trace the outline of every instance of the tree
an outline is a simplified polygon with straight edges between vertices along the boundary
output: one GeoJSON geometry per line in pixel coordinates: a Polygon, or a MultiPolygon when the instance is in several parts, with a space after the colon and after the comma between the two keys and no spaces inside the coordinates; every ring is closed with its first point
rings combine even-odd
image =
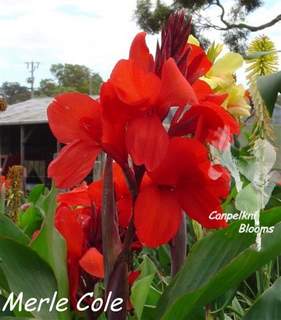
{"type": "Polygon", "coordinates": [[[59,93],[64,92],[71,91],[75,91],[83,93],[98,94],[100,86],[103,81],[101,77],[98,73],[92,73],[90,69],[84,65],[72,64],[53,64],[50,69],[51,72],[55,79],[56,80],[49,79],[45,79],[41,80],[38,92],[38,94],[48,96],[53,96],[59,93]]]}
{"type": "Polygon", "coordinates": [[[55,82],[54,80],[50,79],[44,79],[40,81],[39,89],[38,91],[40,92],[36,92],[37,94],[45,96],[52,96],[57,92],[58,86],[55,82]]]}
{"type": "Polygon", "coordinates": [[[213,29],[221,32],[225,43],[233,50],[242,52],[245,50],[246,40],[250,32],[254,32],[268,28],[281,21],[281,14],[279,14],[266,23],[260,25],[254,26],[246,24],[245,20],[247,16],[263,5],[263,0],[234,0],[233,4],[229,10],[226,9],[227,0],[175,0],[173,4],[169,6],[158,0],[157,0],[155,6],[151,0],[138,0],[135,15],[137,23],[142,29],[150,33],[158,33],[164,21],[166,21],[170,13],[176,10],[185,9],[189,16],[193,16],[194,33],[205,45],[208,41],[203,35],[203,31],[213,29]],[[216,8],[219,15],[218,21],[214,21],[208,18],[208,12],[216,8]]]}
{"type": "Polygon", "coordinates": [[[1,92],[4,96],[8,103],[8,104],[12,104],[24,101],[30,99],[30,92],[28,88],[19,84],[18,82],[4,82],[1,87],[1,92]]]}

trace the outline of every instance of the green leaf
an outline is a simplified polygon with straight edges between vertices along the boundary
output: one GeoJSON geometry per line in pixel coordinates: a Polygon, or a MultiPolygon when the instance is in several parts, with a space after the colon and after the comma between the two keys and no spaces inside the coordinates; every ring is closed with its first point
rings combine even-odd
{"type": "Polygon", "coordinates": [[[26,320],[32,320],[36,318],[25,318],[19,317],[21,318],[17,317],[1,317],[1,320],[13,320],[17,319],[26,320]]]}
{"type": "Polygon", "coordinates": [[[131,300],[134,307],[135,313],[137,317],[137,319],[141,319],[143,310],[150,291],[151,290],[151,286],[154,276],[156,272],[156,268],[152,261],[146,256],[144,256],[144,259],[139,268],[141,272],[138,278],[134,283],[131,290],[131,300]]]}
{"type": "MultiPolygon", "coordinates": [[[[56,229],[54,225],[54,220],[56,209],[56,195],[57,193],[55,188],[53,188],[45,199],[42,204],[42,209],[45,213],[45,218],[43,223],[43,227],[39,235],[36,239],[32,244],[32,248],[51,266],[57,280],[58,286],[58,297],[61,298],[68,297],[68,288],[67,261],[66,247],[64,239],[60,235],[56,229]]],[[[68,317],[67,313],[60,313],[62,319],[67,319],[68,317]]]]}
{"type": "Polygon", "coordinates": [[[36,230],[40,229],[43,217],[40,211],[37,207],[33,206],[30,206],[26,211],[22,212],[19,216],[19,225],[24,231],[27,235],[31,237],[36,230]]]}
{"type": "Polygon", "coordinates": [[[277,98],[279,92],[281,92],[281,71],[267,76],[262,76],[257,79],[257,86],[264,101],[268,109],[270,115],[272,115],[277,98]]]}
{"type": "Polygon", "coordinates": [[[142,314],[150,289],[154,276],[154,274],[153,274],[136,281],[135,282],[132,288],[131,295],[131,301],[134,307],[135,313],[137,317],[137,319],[141,319],[142,314]]]}
{"type": "MultiPolygon", "coordinates": [[[[0,238],[0,254],[1,262],[0,264],[12,292],[17,295],[23,292],[23,302],[30,298],[51,298],[57,290],[57,283],[51,268],[30,248],[9,239],[0,238]]],[[[60,319],[57,310],[51,310],[50,312],[48,305],[42,305],[42,310],[31,312],[40,319],[51,319],[53,320],[60,319]]]]}
{"type": "Polygon", "coordinates": [[[13,316],[13,312],[9,311],[11,310],[5,310],[3,313],[2,309],[5,304],[6,300],[6,298],[1,295],[0,296],[0,319],[6,318],[4,317],[7,316],[13,316]]]}
{"type": "Polygon", "coordinates": [[[277,319],[281,319],[281,302],[280,298],[281,290],[281,277],[275,281],[273,285],[262,294],[252,306],[247,313],[243,318],[243,320],[254,320],[259,319],[268,320],[277,319]]]}
{"type": "Polygon", "coordinates": [[[23,231],[18,228],[12,221],[11,219],[6,216],[2,214],[0,214],[0,237],[2,237],[12,239],[26,245],[28,244],[30,240],[29,237],[26,236],[23,231]]]}
{"type": "Polygon", "coordinates": [[[31,191],[28,197],[27,201],[31,203],[36,204],[36,203],[44,192],[45,190],[46,189],[44,184],[39,184],[35,186],[31,191]]]}
{"type": "MultiPolygon", "coordinates": [[[[265,211],[261,216],[261,226],[269,226],[276,225],[273,233],[264,234],[262,238],[262,248],[259,252],[250,246],[255,243],[256,234],[251,233],[239,233],[239,228],[241,224],[246,222],[239,221],[232,224],[226,229],[216,231],[210,234],[193,246],[189,255],[182,269],[174,279],[161,298],[158,305],[155,315],[155,319],[167,320],[172,319],[182,320],[186,319],[193,320],[195,313],[204,308],[204,306],[211,302],[229,289],[237,286],[252,273],[281,253],[281,212],[281,207],[265,211]]],[[[253,226],[253,221],[245,221],[252,224],[253,226]]]]}

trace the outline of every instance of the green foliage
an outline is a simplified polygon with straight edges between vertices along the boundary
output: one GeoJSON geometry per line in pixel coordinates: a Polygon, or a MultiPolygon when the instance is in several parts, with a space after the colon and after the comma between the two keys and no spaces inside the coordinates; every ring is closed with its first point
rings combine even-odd
{"type": "Polygon", "coordinates": [[[160,300],[156,313],[155,318],[160,319],[194,319],[199,320],[198,312],[202,311],[203,307],[228,290],[239,285],[242,280],[247,278],[253,272],[276,257],[281,253],[281,220],[281,208],[276,208],[262,214],[261,225],[266,226],[275,225],[274,233],[263,235],[263,246],[261,251],[257,251],[250,246],[255,242],[255,234],[239,233],[239,229],[241,221],[234,223],[227,229],[217,231],[209,235],[196,243],[193,247],[182,269],[175,278],[160,300]]]}
{"type": "Polygon", "coordinates": [[[279,92],[280,94],[281,90],[281,72],[277,72],[270,75],[265,76],[261,76],[257,81],[257,86],[262,97],[265,103],[270,114],[271,115],[272,115],[277,98],[279,92]]]}
{"type": "Polygon", "coordinates": [[[138,0],[137,3],[137,7],[135,13],[137,23],[140,27],[143,30],[150,33],[155,33],[159,32],[160,29],[167,19],[172,10],[170,7],[158,1],[155,8],[153,8],[152,1],[150,0],[138,0]]]}
{"type": "Polygon", "coordinates": [[[29,240],[30,240],[28,236],[26,236],[24,232],[15,225],[11,220],[11,219],[6,216],[2,214],[0,214],[0,236],[3,237],[15,240],[16,241],[23,244],[28,244],[29,240]]]}
{"type": "MultiPolygon", "coordinates": [[[[4,273],[12,293],[17,295],[23,292],[23,302],[32,297],[41,298],[52,297],[57,288],[56,280],[49,266],[30,248],[12,240],[3,238],[0,236],[0,255],[1,261],[0,266],[4,273]]],[[[40,311],[34,311],[34,315],[41,319],[62,319],[55,310],[49,311],[48,305],[43,305],[40,311]]]]}
{"type": "Polygon", "coordinates": [[[154,277],[157,270],[155,266],[151,260],[146,256],[144,256],[144,259],[142,263],[139,268],[140,272],[141,272],[138,278],[134,283],[131,290],[131,300],[133,305],[135,309],[135,312],[137,319],[142,319],[142,315],[148,298],[151,290],[153,290],[152,283],[154,277]]]}
{"type": "MultiPolygon", "coordinates": [[[[40,232],[39,236],[34,240],[32,244],[32,248],[50,265],[55,275],[58,285],[58,297],[68,297],[68,279],[66,265],[66,248],[64,239],[60,235],[56,229],[54,225],[54,221],[56,206],[56,197],[57,193],[54,187],[47,196],[43,198],[41,204],[41,208],[45,214],[45,218],[43,222],[43,227],[40,232]]],[[[66,316],[66,312],[62,314],[66,316]]]]}
{"type": "Polygon", "coordinates": [[[135,12],[136,21],[140,28],[148,32],[153,33],[159,32],[170,13],[180,9],[186,9],[187,13],[192,12],[196,12],[197,14],[193,21],[194,23],[194,28],[193,33],[199,38],[201,43],[208,41],[204,36],[204,30],[220,30],[224,39],[224,42],[234,51],[244,52],[249,34],[249,29],[245,27],[244,21],[247,15],[262,6],[263,2],[260,0],[237,0],[232,2],[230,7],[228,1],[188,0],[176,0],[170,5],[166,5],[162,0],[157,0],[155,6],[153,1],[149,0],[138,0],[135,12]],[[220,16],[222,14],[222,20],[216,25],[206,18],[206,12],[215,8],[220,16]]]}
{"type": "Polygon", "coordinates": [[[51,72],[55,79],[56,80],[49,79],[45,79],[41,80],[40,85],[37,94],[45,96],[53,96],[63,92],[71,91],[75,91],[94,95],[98,94],[100,86],[103,81],[101,77],[98,73],[92,73],[90,69],[84,65],[72,64],[53,64],[50,69],[51,72]]]}
{"type": "Polygon", "coordinates": [[[278,278],[271,287],[264,292],[257,300],[252,306],[247,313],[242,319],[245,320],[255,320],[259,319],[266,320],[281,319],[281,302],[280,298],[281,288],[281,278],[278,278]]]}
{"type": "Polygon", "coordinates": [[[30,99],[30,92],[28,88],[19,84],[18,82],[4,82],[1,87],[0,90],[1,92],[5,97],[8,103],[9,104],[13,104],[24,101],[30,99]]]}

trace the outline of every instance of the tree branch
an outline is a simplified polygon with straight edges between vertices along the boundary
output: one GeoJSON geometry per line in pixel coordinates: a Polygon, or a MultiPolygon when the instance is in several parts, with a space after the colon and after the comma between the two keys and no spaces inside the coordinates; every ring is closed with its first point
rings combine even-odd
{"type": "Polygon", "coordinates": [[[268,28],[281,21],[281,14],[278,14],[275,18],[268,22],[258,26],[254,26],[243,23],[239,23],[237,24],[228,22],[225,18],[225,9],[223,5],[221,4],[220,0],[215,0],[212,4],[220,8],[221,12],[220,16],[220,20],[224,25],[223,27],[221,26],[216,25],[212,24],[207,24],[204,26],[210,28],[214,28],[217,30],[221,31],[225,31],[233,29],[247,29],[248,31],[255,32],[268,28]]]}

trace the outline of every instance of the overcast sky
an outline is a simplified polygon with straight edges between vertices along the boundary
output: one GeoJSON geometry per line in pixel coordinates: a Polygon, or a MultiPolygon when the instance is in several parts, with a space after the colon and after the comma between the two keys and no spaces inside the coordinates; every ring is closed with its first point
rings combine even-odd
{"type": "MultiPolygon", "coordinates": [[[[104,79],[108,77],[112,68],[118,59],[127,57],[131,39],[139,30],[133,18],[133,14],[136,4],[136,0],[37,0],[0,0],[0,84],[4,81],[17,81],[25,85],[28,74],[25,64],[26,61],[40,61],[40,66],[35,75],[37,82],[41,79],[51,77],[49,71],[50,65],[54,63],[75,63],[87,65],[94,71],[100,73],[104,79]]],[[[281,0],[265,0],[266,5],[257,11],[246,21],[250,24],[261,24],[281,12],[281,0]]],[[[281,50],[281,23],[262,32],[269,35],[281,50]]],[[[150,36],[148,42],[153,48],[156,38],[150,36]]],[[[218,14],[218,10],[211,13],[215,18],[218,14]]],[[[218,39],[218,36],[212,33],[212,38],[218,39]]]]}

